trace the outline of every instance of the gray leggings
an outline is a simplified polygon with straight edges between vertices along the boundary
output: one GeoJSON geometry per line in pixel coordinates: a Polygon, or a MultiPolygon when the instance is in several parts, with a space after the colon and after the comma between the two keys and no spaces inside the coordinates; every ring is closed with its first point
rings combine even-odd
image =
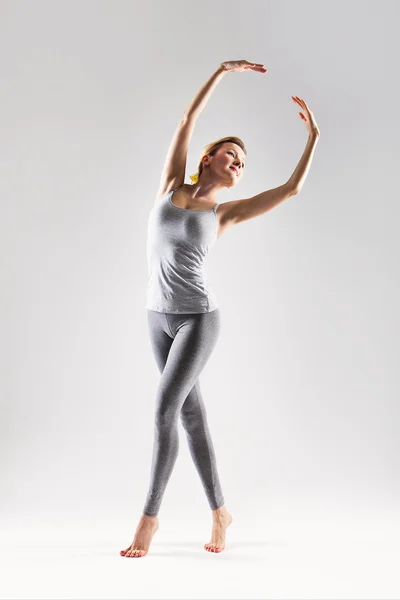
{"type": "Polygon", "coordinates": [[[179,445],[178,422],[179,415],[186,433],[190,452],[203,486],[211,509],[215,510],[225,504],[218,475],[215,454],[207,422],[206,411],[200,389],[199,376],[207,362],[216,344],[220,329],[220,308],[207,313],[184,314],[162,313],[146,309],[151,342],[157,365],[161,373],[156,399],[154,441],[150,483],[143,513],[149,516],[157,515],[178,454],[179,445]]]}

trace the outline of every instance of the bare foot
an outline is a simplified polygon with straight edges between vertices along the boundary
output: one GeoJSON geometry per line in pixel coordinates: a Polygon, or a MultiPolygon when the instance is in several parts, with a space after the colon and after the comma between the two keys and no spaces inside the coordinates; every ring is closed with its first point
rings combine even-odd
{"type": "Polygon", "coordinates": [[[221,552],[225,547],[225,535],[227,527],[231,524],[233,519],[231,515],[224,506],[216,510],[212,510],[213,518],[213,525],[210,543],[204,545],[204,547],[207,551],[214,552],[221,552]]]}
{"type": "Polygon", "coordinates": [[[157,530],[159,526],[157,515],[152,517],[143,514],[138,524],[132,544],[127,549],[119,551],[121,556],[130,557],[141,557],[146,555],[147,553],[154,534],[157,530]]]}

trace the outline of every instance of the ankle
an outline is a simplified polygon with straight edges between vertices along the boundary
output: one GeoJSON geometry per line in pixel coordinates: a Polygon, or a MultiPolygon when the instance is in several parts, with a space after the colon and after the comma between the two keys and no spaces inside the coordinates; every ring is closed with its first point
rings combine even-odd
{"type": "Polygon", "coordinates": [[[222,506],[217,509],[213,510],[212,509],[212,513],[213,517],[217,517],[222,515],[226,515],[228,511],[227,510],[225,506],[225,505],[222,506]]]}
{"type": "Polygon", "coordinates": [[[150,516],[143,513],[141,518],[145,521],[156,521],[158,517],[157,515],[153,516],[150,516]]]}

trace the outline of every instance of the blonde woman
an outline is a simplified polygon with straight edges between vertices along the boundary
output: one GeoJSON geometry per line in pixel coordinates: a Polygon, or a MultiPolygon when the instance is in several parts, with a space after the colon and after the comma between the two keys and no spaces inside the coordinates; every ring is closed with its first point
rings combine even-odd
{"type": "Polygon", "coordinates": [[[264,214],[280,203],[299,192],[306,177],[319,136],[319,131],[312,113],[303,99],[293,96],[293,101],[303,110],[299,114],[307,128],[308,138],[305,150],[295,170],[286,183],[248,198],[219,204],[217,198],[220,190],[238,185],[245,173],[247,152],[242,139],[233,136],[220,139],[206,146],[191,184],[184,184],[188,147],[196,121],[218,82],[229,73],[249,71],[267,73],[264,65],[239,60],[222,63],[190,103],[186,109],[171,142],[162,174],[156,201],[150,212],[148,226],[147,256],[149,273],[146,308],[152,349],[161,375],[157,392],[153,452],[149,487],[143,510],[132,544],[119,554],[126,557],[141,557],[147,554],[153,536],[159,526],[158,515],[164,493],[178,454],[178,422],[180,418],[186,433],[190,452],[201,480],[212,514],[212,529],[210,542],[204,545],[205,551],[220,552],[224,549],[226,530],[233,520],[226,507],[218,473],[216,459],[199,382],[199,377],[215,347],[220,331],[220,311],[216,297],[209,285],[203,269],[204,259],[216,241],[227,229],[244,221],[264,214]]]}

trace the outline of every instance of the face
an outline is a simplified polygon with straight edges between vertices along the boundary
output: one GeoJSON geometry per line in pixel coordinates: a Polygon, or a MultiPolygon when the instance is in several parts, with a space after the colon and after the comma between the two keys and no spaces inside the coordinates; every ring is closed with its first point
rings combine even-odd
{"type": "Polygon", "coordinates": [[[225,142],[218,150],[215,155],[211,157],[212,169],[220,178],[221,176],[228,182],[227,187],[231,187],[237,184],[241,180],[246,163],[245,153],[239,145],[231,142],[225,142]]]}

